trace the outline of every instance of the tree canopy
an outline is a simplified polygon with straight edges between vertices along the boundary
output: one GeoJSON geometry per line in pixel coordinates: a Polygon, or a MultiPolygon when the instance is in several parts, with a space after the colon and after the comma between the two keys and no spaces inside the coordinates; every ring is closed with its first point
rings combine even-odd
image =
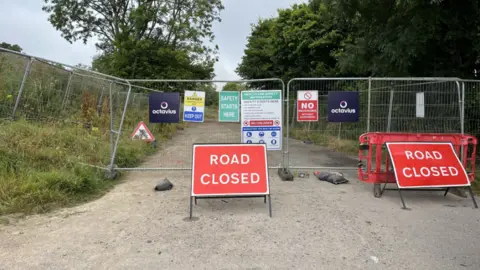
{"type": "Polygon", "coordinates": [[[309,3],[296,5],[279,11],[277,17],[259,20],[253,27],[242,60],[237,69],[237,73],[245,79],[280,77],[286,80],[295,77],[320,76],[402,76],[435,77],[442,76],[471,78],[478,67],[480,40],[478,33],[480,22],[479,0],[454,1],[450,0],[437,0],[433,1],[415,0],[406,1],[394,0],[310,0],[309,3]]]}
{"type": "Polygon", "coordinates": [[[61,32],[63,37],[70,42],[81,40],[86,43],[90,39],[95,38],[99,41],[95,44],[100,51],[93,64],[93,69],[128,78],[172,78],[189,77],[204,79],[213,77],[213,65],[216,60],[217,47],[206,46],[206,42],[211,42],[214,38],[212,27],[213,22],[220,20],[219,13],[224,8],[220,0],[89,0],[45,0],[43,10],[49,14],[49,20],[54,27],[61,32]]]}
{"type": "Polygon", "coordinates": [[[224,91],[241,91],[246,89],[246,88],[245,84],[234,82],[229,82],[225,84],[222,89],[224,91]]]}

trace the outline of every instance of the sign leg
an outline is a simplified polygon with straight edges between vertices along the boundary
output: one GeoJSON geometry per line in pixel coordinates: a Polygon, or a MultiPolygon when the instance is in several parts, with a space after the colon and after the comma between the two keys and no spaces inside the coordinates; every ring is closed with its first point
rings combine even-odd
{"type": "Polygon", "coordinates": [[[473,193],[471,186],[469,186],[468,189],[473,202],[475,208],[478,208],[477,201],[476,203],[475,195],[473,193]]]}
{"type": "Polygon", "coordinates": [[[267,196],[264,196],[264,202],[266,205],[267,201],[267,196]]]}
{"type": "Polygon", "coordinates": [[[446,188],[444,195],[445,197],[448,193],[450,188],[446,188]]]}
{"type": "Polygon", "coordinates": [[[269,216],[272,217],[272,210],[271,201],[271,197],[272,196],[268,195],[268,199],[269,209],[269,216]]]}
{"type": "Polygon", "coordinates": [[[197,205],[197,197],[195,197],[194,200],[195,205],[197,205]]]}
{"type": "Polygon", "coordinates": [[[189,218],[192,219],[193,209],[193,198],[194,197],[190,196],[190,205],[189,214],[189,218]]]}
{"type": "Polygon", "coordinates": [[[403,196],[402,195],[400,187],[398,190],[399,192],[400,197],[402,204],[402,209],[404,210],[408,210],[410,209],[406,207],[403,196]]]}

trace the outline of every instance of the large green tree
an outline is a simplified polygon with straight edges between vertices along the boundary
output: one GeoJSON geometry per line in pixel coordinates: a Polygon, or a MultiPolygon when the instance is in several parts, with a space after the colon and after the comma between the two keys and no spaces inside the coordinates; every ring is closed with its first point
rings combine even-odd
{"type": "Polygon", "coordinates": [[[400,1],[364,0],[331,0],[336,5],[335,13],[337,17],[352,18],[357,30],[351,33],[356,42],[349,44],[339,60],[339,66],[345,71],[376,76],[449,76],[472,77],[479,55],[479,43],[478,26],[480,22],[479,0],[466,0],[462,1],[444,0],[427,1],[423,0],[400,1]]]}
{"type": "Polygon", "coordinates": [[[340,20],[335,17],[329,5],[324,2],[312,7],[307,4],[294,5],[290,8],[279,10],[278,17],[261,21],[254,25],[245,50],[245,54],[237,69],[238,74],[244,78],[253,79],[275,77],[279,77],[286,80],[296,77],[319,76],[332,76],[338,74],[336,57],[339,51],[343,48],[345,39],[348,34],[345,22],[340,20]]]}
{"type": "Polygon", "coordinates": [[[199,78],[209,78],[213,76],[213,65],[216,60],[217,47],[206,46],[206,42],[213,41],[214,36],[211,29],[213,22],[220,20],[219,13],[223,8],[221,0],[46,0],[43,10],[49,13],[49,20],[56,29],[60,31],[65,39],[70,42],[81,40],[85,42],[94,37],[99,41],[95,44],[101,53],[96,59],[94,65],[97,69],[126,77],[154,77],[173,76],[186,73],[199,78]],[[160,63],[164,66],[160,69],[151,67],[160,63]],[[171,72],[180,69],[180,73],[171,72]]]}

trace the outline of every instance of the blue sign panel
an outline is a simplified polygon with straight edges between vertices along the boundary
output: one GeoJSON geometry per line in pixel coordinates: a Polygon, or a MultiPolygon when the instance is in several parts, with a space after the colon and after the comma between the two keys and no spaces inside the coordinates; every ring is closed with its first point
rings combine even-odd
{"type": "Polygon", "coordinates": [[[149,93],[149,123],[179,123],[180,101],[180,93],[149,93]]]}
{"type": "Polygon", "coordinates": [[[328,122],[359,122],[359,92],[335,91],[337,92],[328,92],[328,122]]]}

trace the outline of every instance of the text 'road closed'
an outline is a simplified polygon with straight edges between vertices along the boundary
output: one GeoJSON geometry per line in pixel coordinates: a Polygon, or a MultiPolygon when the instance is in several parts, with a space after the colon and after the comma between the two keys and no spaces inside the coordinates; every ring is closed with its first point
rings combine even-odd
{"type": "Polygon", "coordinates": [[[386,143],[391,157],[398,186],[402,188],[427,187],[439,187],[466,186],[470,185],[466,172],[456,154],[451,144],[447,143],[386,143]]]}
{"type": "Polygon", "coordinates": [[[257,195],[268,194],[269,190],[268,179],[268,169],[265,145],[243,144],[223,144],[219,145],[194,145],[192,176],[192,196],[237,195],[257,195]]]}

